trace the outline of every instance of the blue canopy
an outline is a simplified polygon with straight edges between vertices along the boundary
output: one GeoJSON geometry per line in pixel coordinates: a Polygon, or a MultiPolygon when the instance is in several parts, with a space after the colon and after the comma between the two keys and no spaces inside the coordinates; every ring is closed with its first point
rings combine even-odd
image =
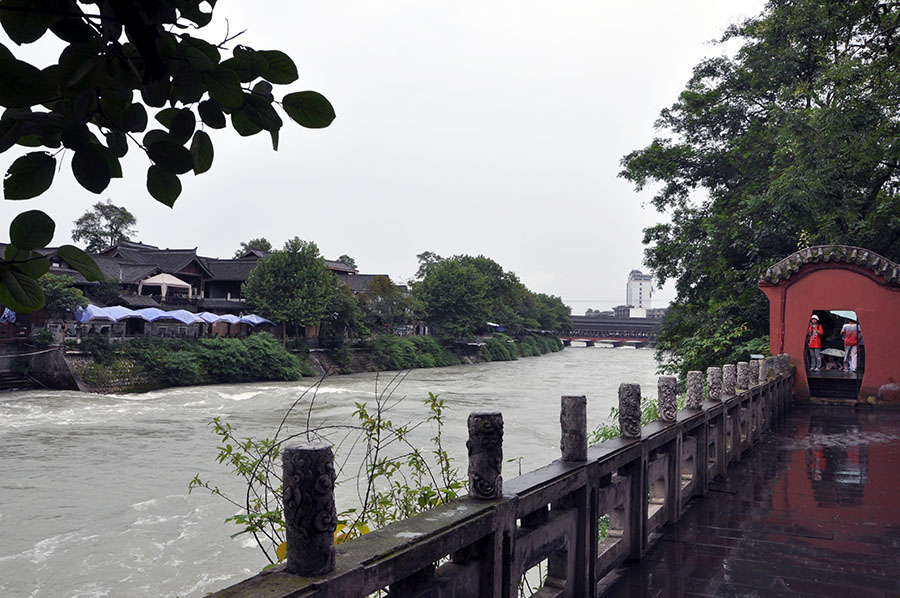
{"type": "Polygon", "coordinates": [[[76,319],[79,323],[84,323],[90,321],[99,321],[114,322],[117,320],[103,308],[101,308],[90,303],[87,307],[80,307],[75,310],[74,315],[76,319]]]}
{"type": "Polygon", "coordinates": [[[122,306],[111,306],[103,308],[103,312],[112,317],[117,321],[124,319],[142,319],[146,321],[149,321],[146,316],[132,309],[122,306]]]}
{"type": "Polygon", "coordinates": [[[270,320],[266,319],[254,314],[249,314],[251,315],[244,316],[240,318],[240,322],[247,323],[251,325],[270,324],[274,324],[270,320]]]}

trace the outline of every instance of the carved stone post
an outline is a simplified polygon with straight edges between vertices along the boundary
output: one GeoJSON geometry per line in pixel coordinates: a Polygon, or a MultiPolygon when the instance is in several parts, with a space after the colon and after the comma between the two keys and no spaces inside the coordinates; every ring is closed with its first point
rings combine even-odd
{"type": "Polygon", "coordinates": [[[468,430],[469,438],[466,444],[468,451],[468,470],[469,496],[481,499],[494,499],[502,496],[502,478],[501,474],[502,464],[503,419],[501,412],[471,412],[468,417],[468,430]]]}
{"type": "Polygon", "coordinates": [[[715,401],[721,401],[723,380],[722,369],[718,367],[708,367],[707,372],[707,380],[708,400],[715,401]]]}
{"type": "Polygon", "coordinates": [[[783,353],[779,355],[775,356],[774,360],[774,364],[775,374],[777,378],[787,373],[784,365],[783,353]]]}
{"type": "Polygon", "coordinates": [[[735,395],[736,385],[736,366],[733,364],[725,364],[723,367],[723,384],[722,393],[723,397],[727,397],[735,395]]]}
{"type": "Polygon", "coordinates": [[[703,375],[701,371],[689,371],[687,374],[687,395],[686,408],[699,409],[703,399],[703,375]]]}
{"type": "Polygon", "coordinates": [[[737,372],[736,385],[738,389],[745,390],[749,388],[749,364],[746,362],[738,362],[737,367],[737,372]]]}
{"type": "Polygon", "coordinates": [[[639,384],[635,384],[621,383],[618,391],[619,407],[620,436],[629,439],[639,439],[641,436],[641,392],[639,384]]]}
{"type": "Polygon", "coordinates": [[[566,461],[587,461],[587,419],[586,415],[587,401],[585,396],[562,396],[560,417],[561,431],[561,460],[566,461]]]}
{"type": "Polygon", "coordinates": [[[790,356],[787,354],[781,354],[777,357],[781,364],[780,369],[782,375],[790,375],[790,356]]]}
{"type": "Polygon", "coordinates": [[[310,577],[323,575],[333,570],[335,556],[334,537],[337,521],[334,497],[334,485],[335,475],[331,445],[319,442],[293,445],[285,448],[283,455],[283,501],[287,548],[287,570],[291,573],[310,577]]]}
{"type": "Polygon", "coordinates": [[[658,378],[658,417],[660,422],[669,423],[675,423],[677,414],[677,382],[675,377],[667,376],[662,376],[658,378]]]}
{"type": "Polygon", "coordinates": [[[758,364],[759,368],[759,372],[758,377],[760,384],[764,384],[768,382],[768,359],[761,359],[758,364]]]}
{"type": "Polygon", "coordinates": [[[759,365],[758,360],[753,359],[749,363],[749,368],[748,372],[749,378],[749,387],[753,387],[759,385],[759,365]]]}

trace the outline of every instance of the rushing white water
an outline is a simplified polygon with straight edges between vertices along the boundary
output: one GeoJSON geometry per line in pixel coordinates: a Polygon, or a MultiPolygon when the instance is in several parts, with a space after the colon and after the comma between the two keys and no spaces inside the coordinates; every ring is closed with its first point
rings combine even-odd
{"type": "MultiPolygon", "coordinates": [[[[237,427],[241,437],[271,436],[286,410],[311,385],[309,379],[298,382],[224,385],[180,388],[142,394],[98,395],[60,391],[12,392],[0,396],[0,597],[74,598],[179,596],[197,598],[255,573],[267,563],[250,536],[230,537],[238,529],[221,523],[237,509],[203,491],[186,492],[195,473],[238,495],[241,484],[215,461],[217,442],[208,422],[217,415],[237,427]]],[[[656,367],[651,349],[574,348],[555,354],[515,361],[410,371],[392,397],[405,399],[390,410],[393,421],[421,420],[427,415],[422,405],[429,391],[440,395],[448,407],[444,442],[460,469],[465,472],[465,421],[469,411],[500,410],[505,420],[504,458],[521,460],[523,472],[540,466],[559,456],[559,396],[587,394],[589,429],[607,418],[620,382],[641,382],[645,395],[655,395],[656,367]]],[[[335,376],[324,381],[309,412],[313,424],[348,424],[356,401],[371,401],[393,374],[335,376]]],[[[293,432],[304,428],[310,401],[306,398],[288,424],[293,432]]],[[[338,489],[338,510],[353,500],[353,486],[348,482],[338,489]]],[[[517,475],[517,463],[505,463],[504,479],[517,475]]]]}

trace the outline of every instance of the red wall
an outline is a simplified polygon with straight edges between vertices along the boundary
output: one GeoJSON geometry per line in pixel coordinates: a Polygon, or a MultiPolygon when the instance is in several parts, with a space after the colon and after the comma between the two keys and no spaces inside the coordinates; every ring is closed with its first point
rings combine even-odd
{"type": "Polygon", "coordinates": [[[796,369],[794,396],[798,399],[809,399],[809,393],[803,356],[809,319],[814,310],[851,310],[856,312],[865,343],[866,356],[865,369],[859,401],[900,404],[900,326],[900,288],[888,285],[873,273],[865,268],[843,263],[817,263],[804,265],[788,279],[775,284],[763,282],[759,285],[770,301],[770,347],[773,354],[788,353],[796,369]]]}

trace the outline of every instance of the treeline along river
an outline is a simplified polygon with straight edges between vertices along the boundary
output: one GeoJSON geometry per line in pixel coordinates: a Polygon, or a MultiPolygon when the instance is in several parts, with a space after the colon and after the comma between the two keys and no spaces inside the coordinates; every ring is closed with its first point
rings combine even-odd
{"type": "MultiPolygon", "coordinates": [[[[217,415],[238,428],[238,436],[271,437],[289,406],[310,386],[310,378],[299,382],[184,387],[143,394],[103,395],[49,391],[12,392],[0,396],[0,596],[5,598],[200,597],[255,573],[267,563],[250,536],[230,537],[238,529],[222,522],[237,509],[199,489],[188,495],[188,484],[196,473],[235,495],[241,495],[241,483],[216,461],[218,440],[208,423],[217,415]]],[[[504,457],[518,461],[504,463],[504,479],[528,471],[559,457],[559,396],[566,394],[588,395],[589,429],[606,420],[621,382],[641,382],[645,396],[656,396],[656,375],[652,349],[571,348],[558,353],[515,361],[410,371],[392,396],[405,399],[390,410],[393,422],[422,420],[428,415],[422,403],[430,391],[440,395],[447,405],[444,443],[464,477],[466,465],[466,416],[473,410],[502,410],[505,422],[504,457]]],[[[373,403],[374,392],[384,390],[392,373],[337,376],[323,381],[310,414],[312,424],[349,424],[355,401],[373,403]]],[[[357,491],[351,479],[337,488],[338,510],[352,506],[357,491]]],[[[289,424],[293,432],[305,427],[309,404],[305,398],[289,424]]]]}

